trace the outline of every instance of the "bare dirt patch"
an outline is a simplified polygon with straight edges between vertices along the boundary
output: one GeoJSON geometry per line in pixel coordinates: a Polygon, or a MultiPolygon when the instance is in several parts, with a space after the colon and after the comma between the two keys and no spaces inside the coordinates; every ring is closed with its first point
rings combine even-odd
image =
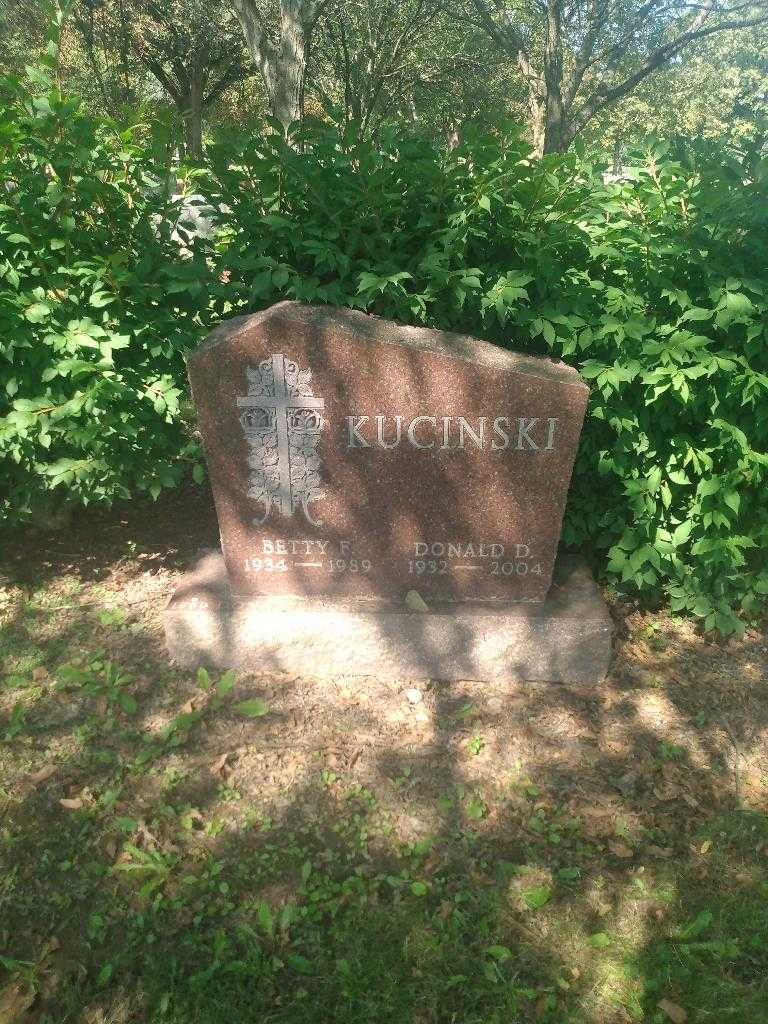
{"type": "MultiPolygon", "coordinates": [[[[66,535],[16,534],[4,549],[0,598],[0,803],[6,872],[0,890],[0,950],[9,978],[2,994],[20,1005],[33,989],[35,997],[17,1019],[65,1020],[63,1006],[82,1001],[78,1012],[127,999],[135,1019],[154,1019],[162,991],[143,1003],[134,984],[136,958],[126,964],[106,940],[73,940],[81,981],[63,968],[52,987],[45,944],[92,924],[107,913],[99,901],[109,892],[113,925],[132,935],[156,905],[164,908],[170,930],[190,928],[204,936],[260,927],[258,907],[317,906],[342,921],[358,895],[311,895],[309,878],[352,874],[379,908],[386,888],[409,893],[415,917],[408,926],[435,934],[467,906],[493,901],[492,917],[468,917],[481,960],[514,967],[520,979],[514,1019],[603,1022],[663,1019],[662,997],[686,1002],[691,1021],[711,996],[693,976],[664,965],[664,942],[691,942],[677,934],[696,913],[710,914],[723,884],[750,901],[766,886],[768,771],[768,634],[759,628],[724,643],[703,636],[689,623],[615,604],[616,650],[610,674],[598,688],[522,684],[507,691],[472,681],[418,685],[399,679],[302,679],[266,672],[239,676],[224,694],[166,663],[160,615],[177,579],[201,547],[215,545],[215,525],[206,493],[193,492],[161,505],[83,516],[66,535]],[[214,871],[205,902],[197,892],[206,871],[214,871]],[[251,717],[239,707],[264,708],[251,717]],[[246,879],[243,863],[257,864],[246,879]]],[[[744,980],[730,978],[728,998],[757,1009],[766,992],[752,981],[763,956],[761,924],[751,953],[721,945],[719,970],[741,970],[744,980]]],[[[408,1013],[442,1022],[448,998],[417,985],[408,1013]]],[[[282,1021],[311,1019],[275,991],[261,1007],[282,1021]]],[[[492,986],[477,1005],[498,1009],[488,967],[478,984],[492,986]]],[[[272,972],[291,971],[275,952],[272,972]]],[[[327,1013],[340,1007],[323,988],[327,1013]]],[[[310,935],[293,955],[307,959],[310,935]]]]}

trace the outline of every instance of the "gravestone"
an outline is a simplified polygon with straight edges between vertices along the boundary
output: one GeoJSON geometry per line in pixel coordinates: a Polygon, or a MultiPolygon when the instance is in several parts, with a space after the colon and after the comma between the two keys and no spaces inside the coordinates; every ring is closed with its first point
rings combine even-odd
{"type": "Polygon", "coordinates": [[[260,313],[224,322],[187,361],[220,528],[222,556],[208,558],[183,582],[165,615],[170,649],[178,659],[334,672],[393,670],[404,677],[565,677],[594,663],[593,637],[611,634],[604,607],[583,564],[555,564],[564,508],[589,390],[576,371],[562,363],[521,355],[473,338],[395,324],[356,311],[283,302],[260,313]],[[565,659],[562,645],[575,627],[580,642],[565,659]],[[595,627],[583,644],[584,621],[595,627]],[[345,638],[344,654],[330,635],[345,638]]]}

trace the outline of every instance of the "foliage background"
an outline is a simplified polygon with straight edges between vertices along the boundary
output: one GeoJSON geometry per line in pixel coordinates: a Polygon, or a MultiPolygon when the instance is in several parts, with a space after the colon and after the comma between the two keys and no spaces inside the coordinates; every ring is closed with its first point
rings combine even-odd
{"type": "Polygon", "coordinates": [[[616,585],[650,595],[668,594],[675,609],[688,609],[725,633],[740,627],[735,613],[757,611],[768,592],[768,508],[764,499],[768,432],[765,281],[768,198],[764,171],[745,182],[740,165],[708,158],[706,147],[646,145],[615,181],[582,149],[536,161],[514,125],[466,127],[456,148],[448,149],[417,129],[385,127],[376,140],[361,138],[354,123],[342,129],[309,120],[287,143],[278,132],[236,136],[208,147],[205,163],[181,171],[183,196],[169,201],[163,134],[144,121],[127,126],[94,115],[59,89],[55,41],[41,64],[3,86],[0,231],[0,502],[8,521],[45,516],[59,505],[106,501],[176,485],[188,471],[203,476],[186,406],[183,355],[221,318],[284,299],[357,306],[380,316],[480,335],[516,349],[562,358],[578,367],[593,387],[562,540],[586,552],[616,585]],[[197,202],[216,223],[210,238],[187,233],[184,220],[197,202]]]}

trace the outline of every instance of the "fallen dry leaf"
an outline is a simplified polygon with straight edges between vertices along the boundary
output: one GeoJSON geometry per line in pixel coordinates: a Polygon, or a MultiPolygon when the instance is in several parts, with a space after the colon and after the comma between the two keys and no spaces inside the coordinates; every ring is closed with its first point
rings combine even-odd
{"type": "Polygon", "coordinates": [[[705,840],[702,844],[700,848],[699,853],[703,856],[707,854],[710,849],[712,845],[712,840],[705,840]]]}
{"type": "Polygon", "coordinates": [[[653,791],[657,798],[665,801],[676,800],[682,795],[683,791],[681,786],[675,783],[667,783],[660,787],[654,787],[653,791]]]}
{"type": "Polygon", "coordinates": [[[419,612],[429,612],[429,607],[417,590],[410,590],[406,593],[405,600],[405,605],[410,611],[419,612]]]}
{"type": "Polygon", "coordinates": [[[353,768],[361,756],[363,751],[363,747],[359,747],[351,754],[349,761],[349,769],[353,768]]]}
{"type": "Polygon", "coordinates": [[[626,844],[619,842],[609,842],[608,845],[609,850],[616,856],[622,858],[628,858],[634,856],[634,850],[626,844]]]}
{"type": "Polygon", "coordinates": [[[39,960],[43,961],[43,959],[61,948],[61,943],[57,936],[50,936],[44,944],[40,954],[39,960]]]}
{"type": "Polygon", "coordinates": [[[18,1024],[24,1020],[27,1011],[35,1000],[35,993],[24,988],[20,982],[13,982],[0,991],[0,1024],[18,1024]]]}
{"type": "Polygon", "coordinates": [[[539,998],[535,1006],[535,1012],[537,1020],[542,1020],[550,1008],[549,995],[544,993],[539,998]]]}
{"type": "Polygon", "coordinates": [[[58,766],[56,765],[48,765],[29,776],[28,780],[32,785],[36,785],[48,779],[57,772],[58,766]]]}
{"type": "Polygon", "coordinates": [[[59,800],[59,804],[66,809],[72,809],[70,810],[80,809],[84,806],[84,802],[80,797],[71,799],[63,798],[59,800]]]}
{"type": "Polygon", "coordinates": [[[227,775],[226,764],[229,752],[225,752],[222,756],[215,761],[211,767],[212,774],[219,774],[223,776],[227,775]]]}
{"type": "Polygon", "coordinates": [[[429,875],[433,874],[436,869],[439,868],[442,863],[442,858],[436,854],[431,854],[424,863],[424,867],[423,869],[425,874],[429,875]]]}
{"type": "Polygon", "coordinates": [[[32,680],[35,682],[42,682],[46,681],[49,677],[49,673],[47,669],[41,666],[34,668],[32,675],[32,680]]]}
{"type": "Polygon", "coordinates": [[[663,1011],[675,1024],[685,1024],[688,1019],[687,1013],[683,1008],[667,999],[663,999],[657,1004],[659,1009],[663,1011]]]}

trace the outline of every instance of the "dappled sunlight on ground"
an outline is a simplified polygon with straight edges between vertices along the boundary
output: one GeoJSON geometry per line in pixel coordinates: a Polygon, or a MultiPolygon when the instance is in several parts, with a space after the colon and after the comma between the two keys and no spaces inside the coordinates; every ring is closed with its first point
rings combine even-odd
{"type": "Polygon", "coordinates": [[[617,648],[611,674],[599,688],[522,684],[511,692],[470,681],[416,687],[404,680],[307,680],[271,673],[205,678],[170,667],[163,654],[160,613],[178,574],[210,528],[190,510],[188,539],[167,558],[147,545],[138,523],[105,528],[87,557],[87,532],[27,546],[23,562],[10,556],[0,569],[0,1007],[11,1023],[139,1021],[414,1022],[480,1024],[538,1021],[608,1024],[631,1022],[759,1020],[768,1013],[768,750],[768,641],[763,631],[720,646],[666,617],[616,606],[617,648]]]}

